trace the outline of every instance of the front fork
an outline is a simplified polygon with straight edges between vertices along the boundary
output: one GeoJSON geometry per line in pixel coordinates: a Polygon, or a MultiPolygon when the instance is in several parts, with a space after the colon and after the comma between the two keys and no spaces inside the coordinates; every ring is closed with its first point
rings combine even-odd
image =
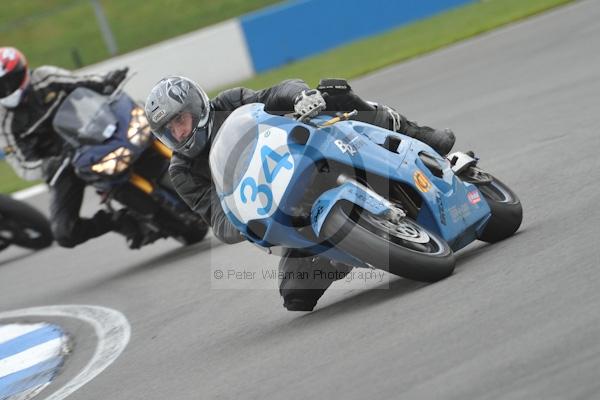
{"type": "Polygon", "coordinates": [[[325,220],[335,205],[341,200],[346,200],[358,206],[375,215],[384,216],[393,222],[398,223],[406,214],[402,210],[370,188],[362,184],[354,179],[342,174],[337,179],[338,186],[325,192],[315,201],[311,210],[311,223],[313,230],[318,237],[321,229],[325,220]]]}
{"type": "MultiPolygon", "coordinates": [[[[131,184],[147,194],[151,194],[155,189],[154,185],[150,181],[143,177],[137,174],[132,173],[129,180],[131,184]]],[[[153,149],[166,158],[170,160],[172,156],[172,151],[161,142],[155,139],[152,143],[153,149]]]]}

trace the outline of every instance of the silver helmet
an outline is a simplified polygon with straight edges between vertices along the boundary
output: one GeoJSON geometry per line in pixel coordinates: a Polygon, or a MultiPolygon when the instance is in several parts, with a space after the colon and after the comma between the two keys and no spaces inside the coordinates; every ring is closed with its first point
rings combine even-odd
{"type": "Polygon", "coordinates": [[[164,78],[155,85],[146,100],[145,111],[152,131],[157,138],[172,150],[188,157],[193,157],[199,154],[207,145],[212,123],[212,116],[210,104],[207,94],[194,82],[188,78],[177,76],[164,78]]]}

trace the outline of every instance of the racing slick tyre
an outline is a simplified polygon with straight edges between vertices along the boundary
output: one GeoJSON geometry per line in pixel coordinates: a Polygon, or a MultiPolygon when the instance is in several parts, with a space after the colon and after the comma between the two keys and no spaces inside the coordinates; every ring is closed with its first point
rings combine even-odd
{"type": "Polygon", "coordinates": [[[345,252],[379,269],[385,270],[393,274],[416,281],[433,282],[443,279],[452,274],[455,266],[455,258],[452,250],[445,241],[408,218],[402,218],[399,223],[395,223],[384,217],[374,215],[348,202],[341,202],[336,204],[326,219],[321,231],[321,236],[345,252]]]}

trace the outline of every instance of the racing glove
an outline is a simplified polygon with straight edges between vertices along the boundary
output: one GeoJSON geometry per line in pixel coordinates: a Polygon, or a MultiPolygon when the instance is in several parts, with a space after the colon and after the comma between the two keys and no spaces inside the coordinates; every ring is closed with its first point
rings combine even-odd
{"type": "Polygon", "coordinates": [[[295,113],[301,116],[308,117],[314,117],[326,108],[326,104],[324,99],[320,91],[316,89],[310,90],[304,90],[295,98],[294,103],[294,109],[295,113]]]}

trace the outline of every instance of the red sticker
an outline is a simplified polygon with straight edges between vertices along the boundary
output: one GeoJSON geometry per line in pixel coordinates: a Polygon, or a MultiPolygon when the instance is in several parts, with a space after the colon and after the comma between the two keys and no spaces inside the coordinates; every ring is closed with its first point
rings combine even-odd
{"type": "Polygon", "coordinates": [[[475,205],[476,204],[481,201],[481,198],[479,192],[476,190],[468,193],[468,198],[471,204],[475,205]]]}

